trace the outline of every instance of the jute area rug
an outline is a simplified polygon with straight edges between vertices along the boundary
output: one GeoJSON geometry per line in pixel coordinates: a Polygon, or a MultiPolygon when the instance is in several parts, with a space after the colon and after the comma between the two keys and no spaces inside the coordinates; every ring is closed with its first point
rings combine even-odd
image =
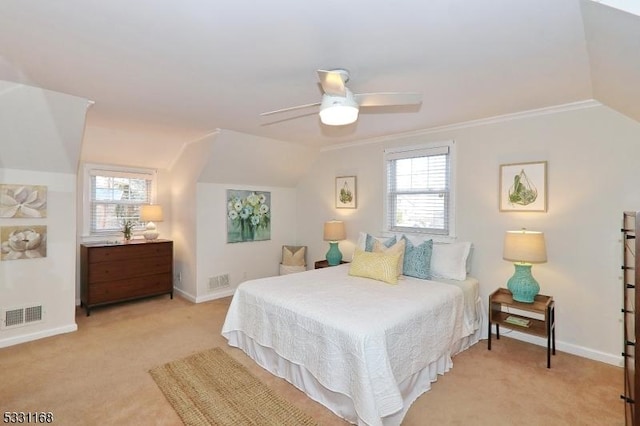
{"type": "Polygon", "coordinates": [[[295,426],[318,425],[313,419],[296,407],[278,396],[244,367],[228,355],[220,348],[213,348],[167,364],[151,369],[150,374],[180,417],[185,425],[216,425],[227,426],[245,425],[268,426],[295,426]]]}

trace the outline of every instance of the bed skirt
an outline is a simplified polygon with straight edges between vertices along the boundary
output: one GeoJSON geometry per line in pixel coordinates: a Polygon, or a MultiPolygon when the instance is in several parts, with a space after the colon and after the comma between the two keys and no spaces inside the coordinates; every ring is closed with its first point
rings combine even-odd
{"type": "MultiPolygon", "coordinates": [[[[355,410],[354,404],[349,396],[331,390],[319,383],[315,377],[302,366],[293,363],[281,357],[271,348],[260,345],[240,331],[231,331],[227,336],[229,345],[236,347],[242,350],[259,365],[273,374],[286,380],[314,400],[325,406],[335,414],[353,424],[366,425],[360,418],[355,410]]],[[[451,352],[442,356],[420,371],[405,380],[398,385],[403,399],[403,408],[399,411],[380,420],[384,426],[397,426],[401,423],[411,405],[418,397],[431,388],[431,383],[436,381],[439,374],[441,375],[449,371],[453,365],[451,357],[467,349],[479,341],[482,327],[479,327],[474,334],[465,337],[454,343],[451,352]]],[[[478,300],[478,308],[481,309],[482,304],[478,300]]]]}

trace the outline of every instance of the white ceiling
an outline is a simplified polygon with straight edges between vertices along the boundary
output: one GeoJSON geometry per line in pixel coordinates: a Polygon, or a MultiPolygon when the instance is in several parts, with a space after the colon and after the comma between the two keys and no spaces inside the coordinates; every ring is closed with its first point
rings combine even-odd
{"type": "Polygon", "coordinates": [[[162,0],[55,0],[1,0],[0,13],[0,79],[24,83],[96,101],[88,113],[88,126],[146,129],[149,133],[173,134],[176,140],[190,141],[219,128],[313,146],[321,146],[415,130],[594,98],[580,0],[349,0],[327,0],[313,3],[297,0],[248,1],[162,0]],[[351,71],[350,87],[354,92],[417,91],[425,96],[420,108],[383,108],[363,111],[355,125],[339,127],[323,126],[312,108],[291,119],[292,113],[268,121],[259,117],[260,112],[319,101],[321,94],[315,70],[342,67],[351,71]]]}

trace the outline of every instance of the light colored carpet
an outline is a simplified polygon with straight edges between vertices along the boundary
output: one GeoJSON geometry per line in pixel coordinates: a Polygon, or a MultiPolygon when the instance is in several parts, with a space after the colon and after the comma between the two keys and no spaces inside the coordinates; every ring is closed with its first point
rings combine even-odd
{"type": "Polygon", "coordinates": [[[220,348],[213,348],[155,368],[149,372],[186,425],[193,426],[215,425],[220,426],[295,426],[318,425],[313,419],[297,408],[278,396],[220,348]]]}
{"type": "MultiPolygon", "coordinates": [[[[220,333],[231,298],[195,304],[179,298],[159,297],[94,309],[90,317],[78,308],[76,319],[79,331],[0,349],[0,411],[53,411],[55,425],[154,425],[180,426],[181,420],[149,374],[151,368],[215,347],[221,348],[279,396],[302,410],[323,426],[346,426],[345,422],[287,382],[265,371],[240,350],[230,347],[220,333]]],[[[437,379],[430,391],[420,396],[410,407],[402,426],[458,425],[523,426],[574,426],[579,425],[624,426],[624,404],[619,396],[623,391],[623,372],[621,368],[560,352],[552,358],[552,369],[546,369],[546,348],[511,339],[507,333],[498,341],[494,341],[489,352],[485,340],[453,358],[453,370],[437,379]]],[[[563,318],[558,316],[558,341],[571,340],[563,332],[563,318]]]]}

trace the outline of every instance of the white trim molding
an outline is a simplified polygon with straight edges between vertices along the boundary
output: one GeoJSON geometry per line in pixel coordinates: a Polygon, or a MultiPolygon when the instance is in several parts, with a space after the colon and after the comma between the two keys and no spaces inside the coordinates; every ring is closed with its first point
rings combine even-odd
{"type": "Polygon", "coordinates": [[[321,148],[320,152],[342,149],[352,147],[372,144],[411,137],[482,126],[515,120],[558,113],[602,106],[603,104],[593,99],[580,101],[553,106],[490,117],[458,123],[423,129],[410,132],[394,134],[394,135],[373,138],[333,145],[321,148]]]}

